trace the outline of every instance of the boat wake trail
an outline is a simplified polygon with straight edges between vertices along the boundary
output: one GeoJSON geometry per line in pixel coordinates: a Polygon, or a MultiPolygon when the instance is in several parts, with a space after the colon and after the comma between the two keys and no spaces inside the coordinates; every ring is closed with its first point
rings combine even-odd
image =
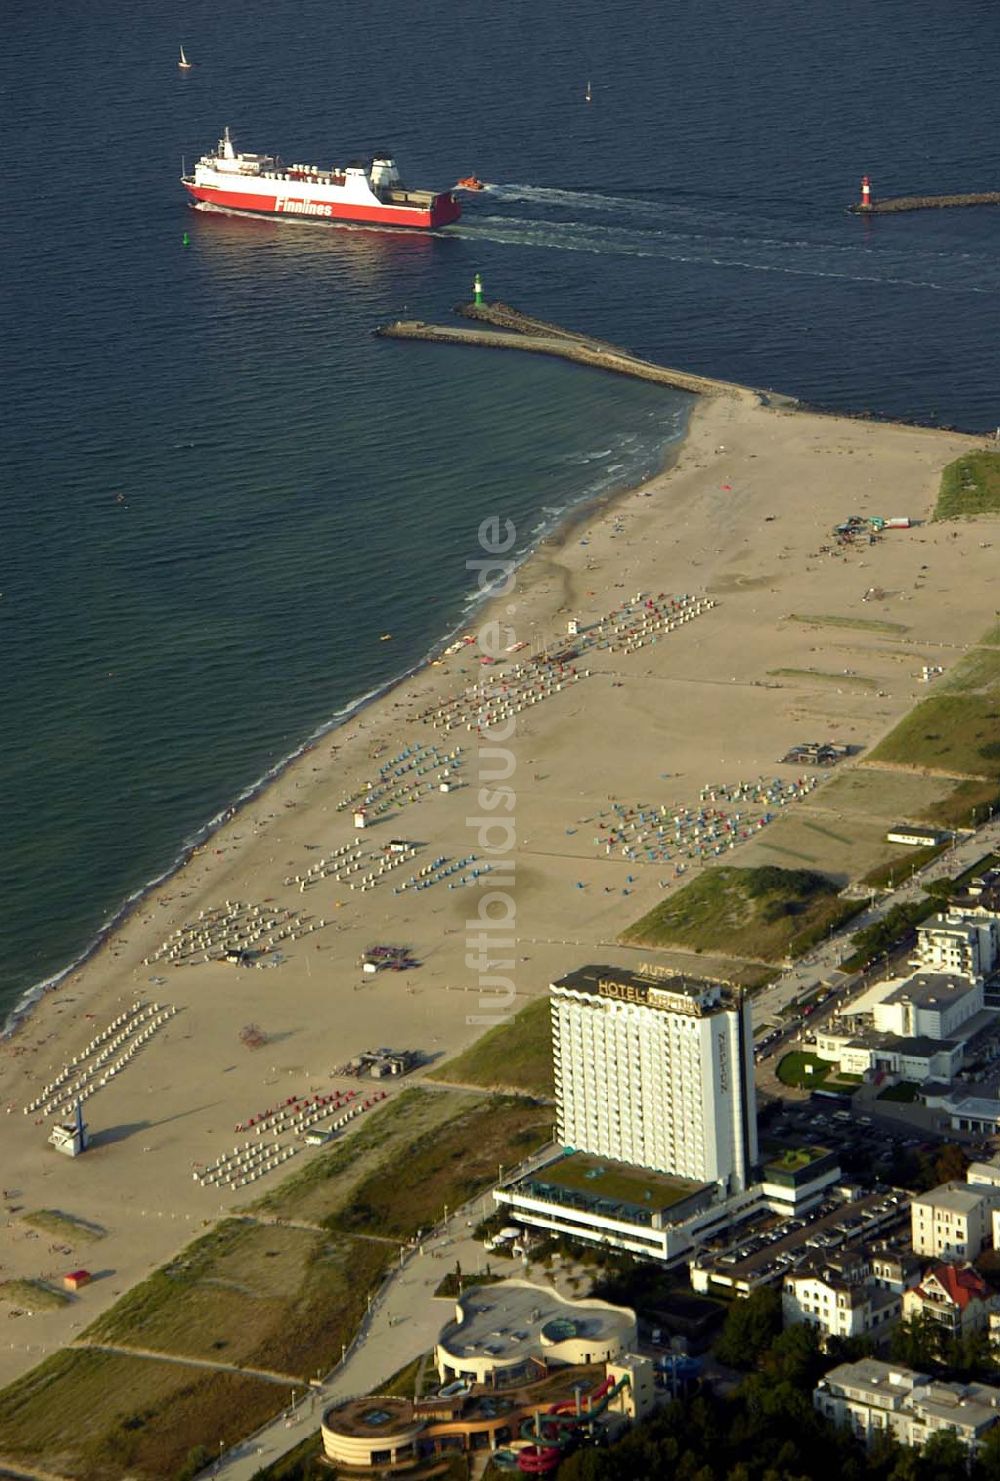
{"type": "Polygon", "coordinates": [[[663,204],[639,196],[613,196],[583,189],[573,190],[525,184],[512,183],[490,185],[489,192],[493,200],[512,203],[523,202],[581,210],[604,211],[618,215],[622,213],[654,217],[662,214],[663,204]]]}
{"type": "Polygon", "coordinates": [[[784,223],[727,215],[725,222],[702,207],[540,187],[508,185],[491,187],[490,206],[537,205],[546,214],[528,215],[498,210],[490,214],[469,213],[446,234],[501,245],[609,256],[629,256],[724,269],[905,287],[952,294],[1000,294],[1000,260],[985,253],[954,252],[880,246],[875,252],[864,242],[824,240],[804,226],[792,236],[784,223]],[[596,219],[597,211],[607,212],[608,221],[596,219]]]}

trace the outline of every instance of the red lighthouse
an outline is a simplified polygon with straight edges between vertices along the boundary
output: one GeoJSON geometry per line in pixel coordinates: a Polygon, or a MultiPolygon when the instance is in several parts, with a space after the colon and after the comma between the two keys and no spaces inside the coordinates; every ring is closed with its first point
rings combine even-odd
{"type": "Polygon", "coordinates": [[[871,208],[871,183],[868,175],[863,175],[861,182],[861,188],[860,209],[867,210],[871,208]]]}

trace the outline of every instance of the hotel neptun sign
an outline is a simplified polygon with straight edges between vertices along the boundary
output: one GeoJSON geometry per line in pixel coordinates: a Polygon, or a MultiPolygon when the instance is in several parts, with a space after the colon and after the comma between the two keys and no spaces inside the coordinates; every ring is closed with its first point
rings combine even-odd
{"type": "Polygon", "coordinates": [[[600,998],[647,1007],[656,1010],[699,1016],[703,1013],[703,1005],[699,1000],[684,992],[672,991],[658,984],[616,980],[611,978],[599,978],[597,985],[597,993],[600,998]]]}

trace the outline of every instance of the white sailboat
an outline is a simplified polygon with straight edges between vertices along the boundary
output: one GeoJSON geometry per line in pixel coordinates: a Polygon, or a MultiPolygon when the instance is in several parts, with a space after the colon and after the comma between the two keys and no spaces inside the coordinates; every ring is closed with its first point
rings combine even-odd
{"type": "Polygon", "coordinates": [[[184,45],[180,45],[178,67],[182,70],[189,70],[193,64],[187,60],[183,46],[184,45]]]}
{"type": "Polygon", "coordinates": [[[588,103],[592,102],[592,92],[590,79],[586,83],[585,100],[588,103]]]}

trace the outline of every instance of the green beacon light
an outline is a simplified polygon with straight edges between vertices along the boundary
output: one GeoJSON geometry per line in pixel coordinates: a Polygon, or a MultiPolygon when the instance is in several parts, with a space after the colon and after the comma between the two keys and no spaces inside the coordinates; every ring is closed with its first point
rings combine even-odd
{"type": "Polygon", "coordinates": [[[190,240],[189,233],[185,230],[182,236],[182,245],[187,248],[190,244],[190,240]]]}
{"type": "Polygon", "coordinates": [[[477,271],[474,280],[474,304],[480,307],[483,303],[483,286],[481,276],[477,271]]]}

